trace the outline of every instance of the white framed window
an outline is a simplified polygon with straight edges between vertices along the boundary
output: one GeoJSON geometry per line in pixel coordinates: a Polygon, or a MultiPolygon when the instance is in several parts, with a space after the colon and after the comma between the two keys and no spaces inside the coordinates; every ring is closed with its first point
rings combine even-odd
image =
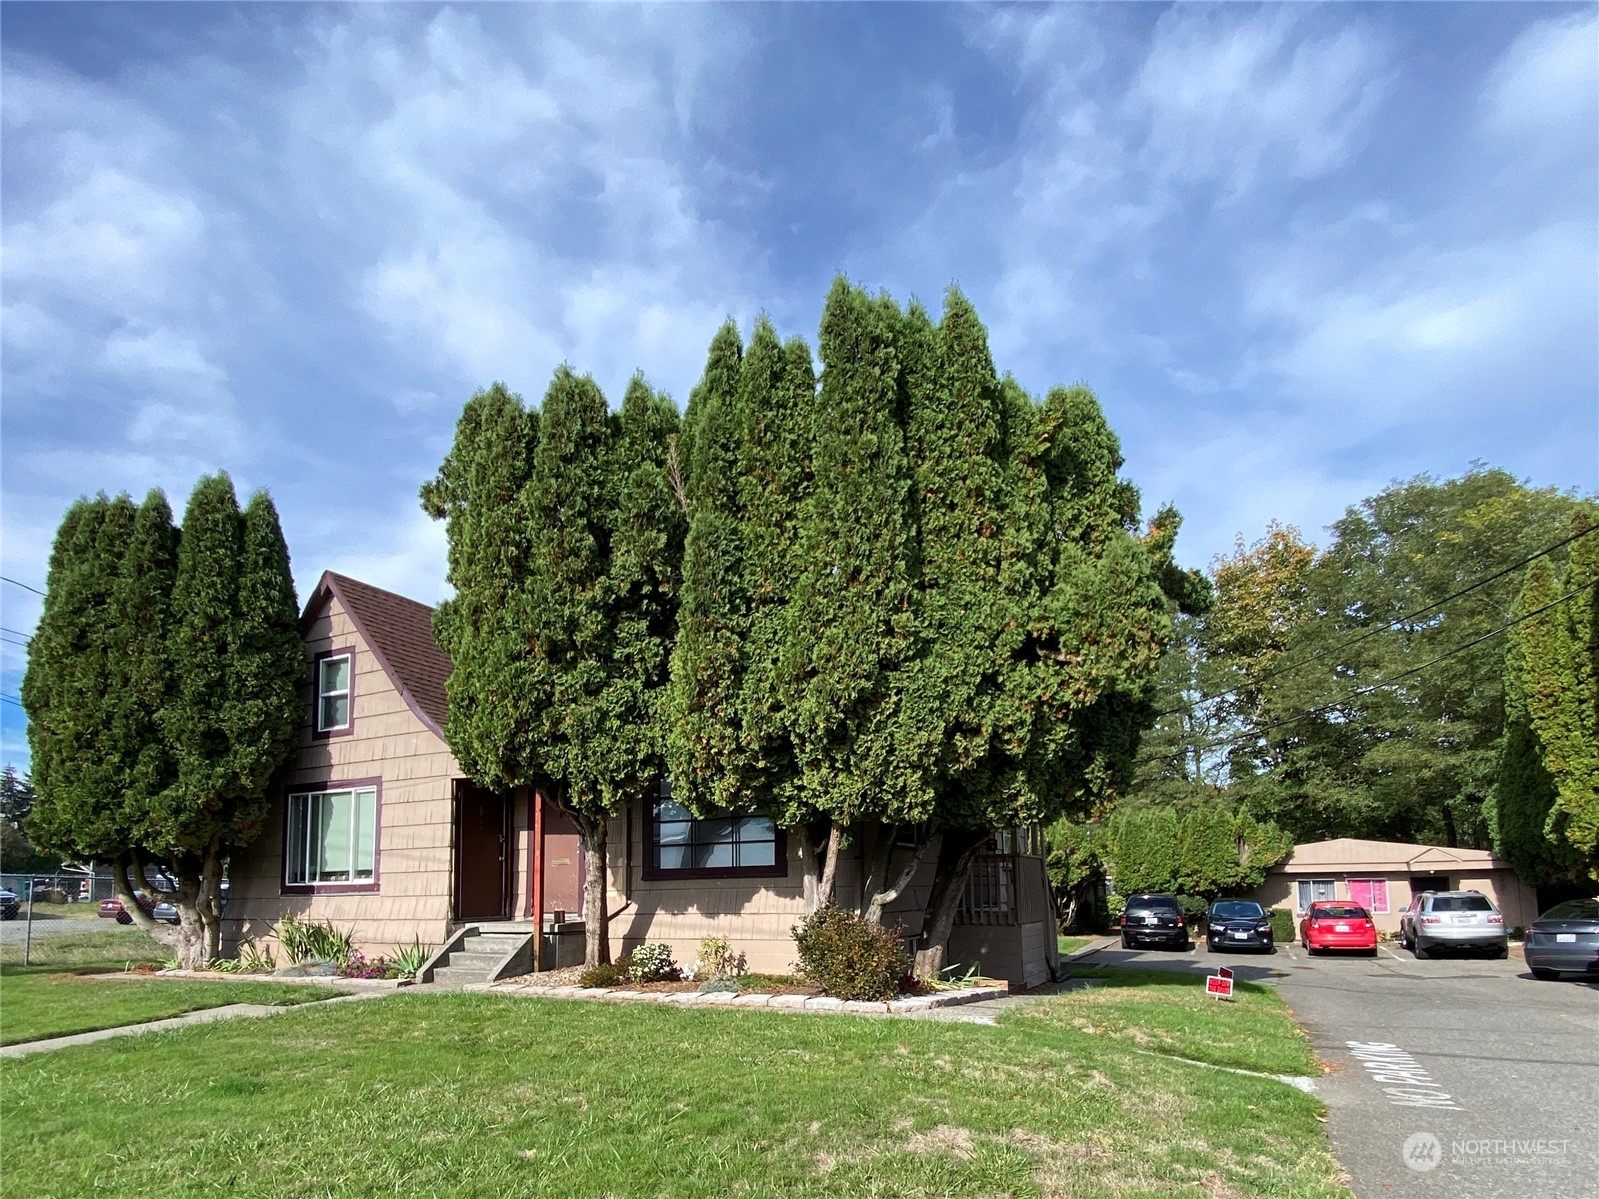
{"type": "Polygon", "coordinates": [[[1297,910],[1301,913],[1307,911],[1313,902],[1336,899],[1336,881],[1332,879],[1298,879],[1297,884],[1297,910]]]}
{"type": "Polygon", "coordinates": [[[1349,897],[1352,902],[1367,909],[1371,913],[1389,913],[1387,878],[1352,878],[1348,881],[1349,897]]]}
{"type": "Polygon", "coordinates": [[[377,786],[363,785],[345,788],[291,793],[287,798],[284,885],[311,888],[320,885],[362,886],[375,884],[377,856],[377,786]]]}
{"type": "Polygon", "coordinates": [[[352,655],[347,653],[320,658],[317,664],[317,705],[316,726],[317,732],[330,732],[348,729],[351,723],[351,690],[352,655]]]}

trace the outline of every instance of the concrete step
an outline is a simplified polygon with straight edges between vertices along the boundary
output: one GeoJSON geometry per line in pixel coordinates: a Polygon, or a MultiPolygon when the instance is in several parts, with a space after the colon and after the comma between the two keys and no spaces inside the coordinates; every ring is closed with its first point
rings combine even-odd
{"type": "Polygon", "coordinates": [[[479,952],[475,950],[469,951],[453,951],[446,960],[446,965],[452,969],[471,969],[485,972],[497,966],[505,955],[501,953],[491,952],[479,952]]]}
{"type": "Polygon", "coordinates": [[[495,936],[478,936],[465,938],[459,950],[466,952],[497,955],[502,957],[517,948],[526,941],[527,937],[495,936]]]}

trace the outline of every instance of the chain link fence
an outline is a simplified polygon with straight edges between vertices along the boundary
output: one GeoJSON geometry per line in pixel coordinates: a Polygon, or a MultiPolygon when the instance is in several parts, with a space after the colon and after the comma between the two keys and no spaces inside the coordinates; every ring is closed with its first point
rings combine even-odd
{"type": "Polygon", "coordinates": [[[101,911],[104,901],[116,898],[111,874],[79,870],[54,873],[0,874],[0,962],[16,965],[68,965],[115,959],[149,959],[158,947],[124,915],[119,921],[116,910],[101,911]]]}

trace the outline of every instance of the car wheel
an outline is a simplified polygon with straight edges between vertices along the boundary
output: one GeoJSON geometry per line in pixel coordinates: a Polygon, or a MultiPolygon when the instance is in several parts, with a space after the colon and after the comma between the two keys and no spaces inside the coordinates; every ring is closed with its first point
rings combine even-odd
{"type": "Polygon", "coordinates": [[[1535,979],[1543,981],[1552,981],[1557,979],[1559,972],[1551,969],[1538,967],[1534,967],[1530,969],[1535,979]]]}
{"type": "Polygon", "coordinates": [[[1305,946],[1306,951],[1309,956],[1319,956],[1321,949],[1317,946],[1310,944],[1307,942],[1305,946]]]}
{"type": "Polygon", "coordinates": [[[1509,958],[1508,945],[1500,946],[1491,953],[1491,957],[1498,960],[1505,960],[1509,958]]]}
{"type": "Polygon", "coordinates": [[[133,923],[133,919],[129,913],[125,911],[117,912],[115,919],[118,924],[129,925],[133,923]]]}
{"type": "Polygon", "coordinates": [[[1415,940],[1410,948],[1416,960],[1427,960],[1430,950],[1418,940],[1415,940]]]}
{"type": "Polygon", "coordinates": [[[1276,950],[1274,941],[1268,940],[1262,952],[1267,955],[1275,955],[1276,950]]]}
{"type": "Polygon", "coordinates": [[[1121,938],[1121,947],[1124,949],[1129,949],[1133,947],[1132,943],[1124,933],[1121,938]]]}
{"type": "Polygon", "coordinates": [[[1413,940],[1408,932],[1401,928],[1400,935],[1401,946],[1407,950],[1414,950],[1414,945],[1413,940]]]}

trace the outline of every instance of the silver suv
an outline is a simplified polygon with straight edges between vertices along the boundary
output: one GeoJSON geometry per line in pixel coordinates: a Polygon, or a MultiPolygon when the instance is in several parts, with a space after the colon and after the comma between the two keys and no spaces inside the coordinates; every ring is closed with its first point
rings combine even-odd
{"type": "Polygon", "coordinates": [[[1400,935],[1402,943],[1418,959],[1424,959],[1437,948],[1478,948],[1491,950],[1496,958],[1508,957],[1508,939],[1502,916],[1492,902],[1481,891],[1463,891],[1423,892],[1415,896],[1400,918],[1400,935]]]}

